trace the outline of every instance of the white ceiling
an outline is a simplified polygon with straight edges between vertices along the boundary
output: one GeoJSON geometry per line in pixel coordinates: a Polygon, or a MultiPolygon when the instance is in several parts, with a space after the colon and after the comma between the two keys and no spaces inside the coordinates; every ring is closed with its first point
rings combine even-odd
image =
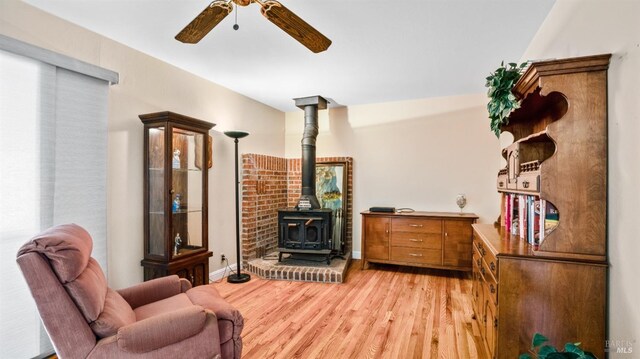
{"type": "Polygon", "coordinates": [[[296,110],[292,98],[317,95],[333,99],[333,105],[351,105],[485,92],[484,78],[503,61],[518,61],[553,5],[554,0],[297,0],[279,1],[333,41],[328,50],[319,54],[312,53],[261,15],[257,4],[238,8],[239,31],[233,31],[235,10],[196,45],[182,44],[173,38],[178,32],[209,4],[210,0],[24,0],[29,3],[55,15],[283,111],[296,110]]]}

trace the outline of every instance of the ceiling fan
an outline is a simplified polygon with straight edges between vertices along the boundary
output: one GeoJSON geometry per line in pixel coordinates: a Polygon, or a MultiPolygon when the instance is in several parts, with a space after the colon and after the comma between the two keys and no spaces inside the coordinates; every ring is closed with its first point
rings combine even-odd
{"type": "Polygon", "coordinates": [[[232,2],[240,6],[246,6],[252,3],[256,3],[261,6],[261,12],[266,18],[310,50],[315,53],[323,52],[333,43],[326,37],[277,1],[271,0],[214,0],[181,31],[175,37],[175,39],[184,43],[197,43],[205,36],[233,10],[232,2]]]}

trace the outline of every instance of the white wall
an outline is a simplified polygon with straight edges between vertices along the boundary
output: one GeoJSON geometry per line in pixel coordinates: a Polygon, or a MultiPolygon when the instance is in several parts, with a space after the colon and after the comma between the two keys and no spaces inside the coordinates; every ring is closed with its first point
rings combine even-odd
{"type": "MultiPolygon", "coordinates": [[[[640,126],[640,1],[606,0],[593,1],[558,0],[526,51],[522,59],[562,58],[607,53],[613,53],[608,74],[609,154],[608,246],[610,265],[609,312],[609,340],[632,341],[633,354],[611,354],[616,358],[635,358],[640,350],[640,303],[639,267],[640,245],[637,233],[640,173],[640,143],[638,139],[640,126]]],[[[576,298],[576,300],[588,300],[588,298],[576,298]]]]}
{"type": "Polygon", "coordinates": [[[252,134],[240,142],[240,152],[254,152],[280,156],[284,155],[284,114],[279,111],[101,36],[55,17],[17,0],[0,0],[0,33],[48,49],[118,72],[120,76],[120,84],[110,87],[109,102],[108,135],[108,231],[109,282],[111,286],[119,288],[142,281],[143,231],[143,126],[138,118],[139,114],[168,110],[218,124],[211,133],[214,142],[213,151],[214,166],[209,176],[209,248],[215,252],[210,264],[210,271],[220,267],[219,254],[223,252],[235,263],[234,188],[233,142],[222,134],[223,130],[246,129],[252,134]]]}
{"type": "MultiPolygon", "coordinates": [[[[487,100],[485,94],[415,100],[345,107],[319,111],[320,129],[317,144],[317,156],[350,156],[354,158],[353,173],[354,229],[353,234],[354,252],[361,252],[361,219],[359,213],[373,206],[409,207],[416,210],[435,211],[459,211],[454,199],[458,193],[465,193],[469,202],[464,211],[479,214],[480,222],[489,223],[495,221],[499,213],[499,197],[495,189],[495,180],[500,164],[498,152],[499,141],[490,130],[485,108],[487,100]]],[[[302,137],[304,112],[300,111],[286,113],[286,157],[297,157],[301,156],[300,141],[302,137]]]]}

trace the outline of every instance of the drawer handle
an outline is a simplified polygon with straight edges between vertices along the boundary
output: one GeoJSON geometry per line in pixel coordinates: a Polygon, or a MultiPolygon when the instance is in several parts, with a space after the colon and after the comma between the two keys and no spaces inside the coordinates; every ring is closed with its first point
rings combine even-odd
{"type": "Polygon", "coordinates": [[[424,226],[421,224],[409,224],[410,227],[422,228],[424,226]]]}
{"type": "Polygon", "coordinates": [[[499,187],[504,187],[504,182],[502,181],[499,182],[499,187]]]}
{"type": "Polygon", "coordinates": [[[423,242],[423,240],[420,240],[411,238],[410,240],[409,238],[409,241],[414,242],[423,242]]]}
{"type": "Polygon", "coordinates": [[[410,253],[409,254],[410,256],[415,257],[423,257],[423,256],[422,254],[410,253]]]}
{"type": "Polygon", "coordinates": [[[529,188],[529,181],[523,181],[522,184],[524,188],[529,188]]]}
{"type": "Polygon", "coordinates": [[[483,276],[484,275],[486,274],[484,267],[480,268],[480,270],[483,276]]]}
{"type": "Polygon", "coordinates": [[[484,256],[485,255],[485,251],[483,247],[481,247],[479,251],[480,251],[481,256],[484,256]]]}
{"type": "Polygon", "coordinates": [[[478,259],[476,261],[477,266],[480,267],[481,267],[481,261],[482,260],[478,259]]]}
{"type": "Polygon", "coordinates": [[[489,266],[491,270],[495,272],[496,268],[495,263],[493,262],[491,262],[489,266]]]}
{"type": "Polygon", "coordinates": [[[492,294],[495,293],[496,289],[495,291],[495,288],[493,284],[490,284],[490,291],[492,294]]]}
{"type": "Polygon", "coordinates": [[[190,276],[190,281],[192,284],[196,284],[194,282],[194,277],[192,273],[190,276]]]}

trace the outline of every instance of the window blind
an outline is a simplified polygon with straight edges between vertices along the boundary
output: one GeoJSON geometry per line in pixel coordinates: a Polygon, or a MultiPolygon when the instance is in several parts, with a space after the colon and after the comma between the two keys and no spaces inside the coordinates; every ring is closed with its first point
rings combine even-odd
{"type": "MultiPolygon", "coordinates": [[[[109,84],[114,81],[60,67],[59,57],[56,64],[20,55],[0,49],[0,269],[3,276],[3,289],[0,293],[0,356],[10,358],[28,358],[52,351],[52,347],[42,327],[35,304],[14,258],[20,246],[37,233],[53,225],[65,223],[76,223],[86,228],[94,239],[93,256],[107,272],[106,224],[107,101],[109,84]]],[[[7,39],[2,37],[0,47],[6,49],[7,39]]]]}

